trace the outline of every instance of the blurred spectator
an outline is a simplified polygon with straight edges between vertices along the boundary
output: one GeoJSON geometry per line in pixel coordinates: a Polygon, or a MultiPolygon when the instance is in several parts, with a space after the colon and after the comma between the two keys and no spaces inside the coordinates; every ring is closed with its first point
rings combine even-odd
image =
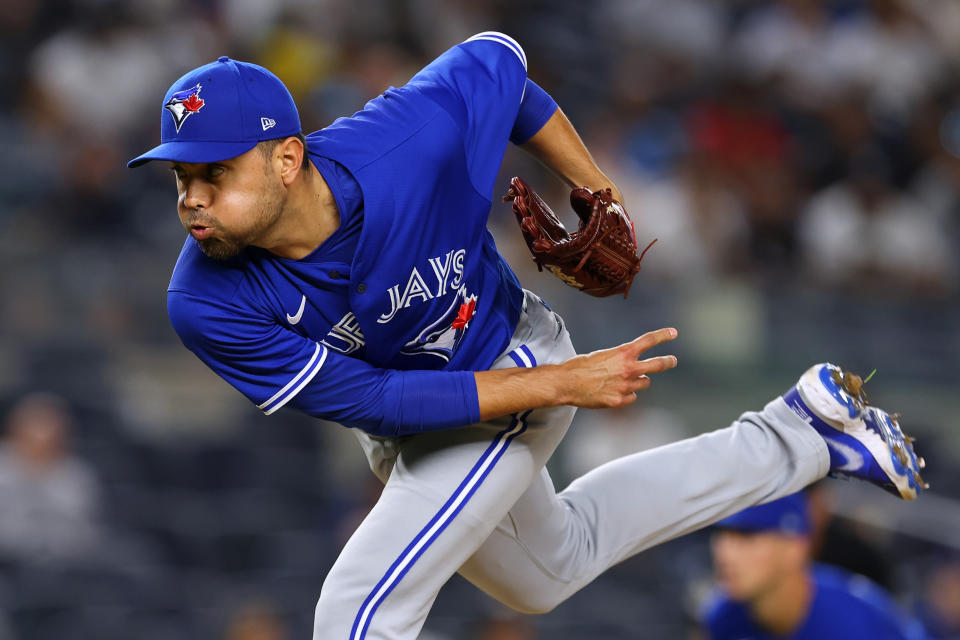
{"type": "Polygon", "coordinates": [[[912,293],[942,294],[950,288],[957,261],[945,229],[932,212],[906,193],[898,191],[891,185],[891,166],[885,155],[878,148],[866,148],[850,159],[847,179],[832,185],[812,197],[800,223],[800,234],[807,269],[825,284],[852,288],[893,286],[912,293]]]}
{"type": "Polygon", "coordinates": [[[471,637],[475,640],[536,640],[538,636],[535,629],[526,618],[519,616],[493,617],[479,623],[476,633],[471,637]]]}
{"type": "Polygon", "coordinates": [[[707,171],[734,193],[743,207],[748,223],[746,246],[750,266],[755,270],[766,271],[791,266],[795,257],[794,225],[797,214],[797,177],[793,161],[793,140],[787,124],[759,85],[736,73],[731,76],[714,97],[709,97],[692,105],[688,127],[694,152],[700,155],[707,171]]]}
{"type": "Polygon", "coordinates": [[[170,75],[171,69],[153,32],[139,27],[132,22],[122,2],[92,2],[89,10],[81,12],[82,20],[51,37],[34,50],[31,62],[31,73],[41,101],[32,108],[42,107],[54,114],[61,131],[69,135],[90,139],[118,139],[123,131],[132,129],[148,107],[156,105],[159,99],[155,88],[170,75]]]}
{"type": "Polygon", "coordinates": [[[939,78],[946,70],[942,54],[935,47],[930,32],[903,0],[868,0],[869,12],[850,29],[851,33],[838,54],[854,67],[852,81],[869,87],[870,106],[881,116],[892,117],[899,121],[905,121],[914,107],[934,88],[939,78]]]}
{"type": "Polygon", "coordinates": [[[47,225],[51,231],[100,236],[112,234],[121,224],[129,229],[131,203],[124,186],[123,159],[126,155],[126,143],[132,133],[142,128],[146,113],[155,113],[162,97],[156,90],[200,57],[211,57],[220,44],[213,31],[191,12],[180,13],[174,3],[157,3],[148,1],[86,0],[77,3],[76,19],[35,45],[25,65],[30,77],[15,106],[27,132],[18,131],[14,142],[25,149],[26,162],[42,166],[45,206],[55,212],[47,225]],[[55,176],[47,176],[42,162],[58,164],[55,176]],[[43,152],[49,144],[57,145],[54,158],[43,152]],[[28,140],[18,140],[26,132],[28,140]]]}
{"type": "Polygon", "coordinates": [[[960,637],[960,557],[955,555],[935,564],[927,578],[923,593],[923,598],[920,608],[920,615],[933,638],[945,640],[954,640],[960,637]]]}
{"type": "MultiPolygon", "coordinates": [[[[944,235],[945,240],[954,248],[960,243],[960,110],[953,109],[945,114],[939,121],[939,126],[933,126],[933,140],[926,143],[933,150],[927,163],[920,168],[911,186],[911,192],[930,212],[932,219],[944,235]]],[[[957,290],[958,269],[955,259],[950,277],[949,289],[957,290]]],[[[925,115],[936,115],[929,112],[925,115]]]]}
{"type": "Polygon", "coordinates": [[[224,640],[283,640],[287,638],[286,628],[282,618],[270,604],[263,602],[248,602],[239,608],[233,615],[227,625],[224,635],[224,640]]]}
{"type": "Polygon", "coordinates": [[[709,0],[676,0],[666,3],[655,0],[614,0],[601,5],[601,10],[606,12],[604,16],[618,37],[618,44],[623,47],[641,47],[696,63],[709,64],[725,38],[725,10],[720,3],[709,0]]]}
{"type": "Polygon", "coordinates": [[[924,23],[936,39],[936,47],[950,58],[953,63],[960,61],[960,3],[937,0],[907,0],[907,5],[910,6],[915,16],[924,23]]]}
{"type": "Polygon", "coordinates": [[[841,84],[840,74],[845,67],[836,52],[838,43],[845,35],[842,26],[836,23],[830,13],[832,2],[816,0],[776,0],[760,4],[761,9],[750,15],[740,25],[733,38],[736,65],[757,79],[778,81],[789,98],[802,104],[814,106],[827,97],[841,84]]]}
{"type": "Polygon", "coordinates": [[[651,249],[651,259],[642,266],[650,273],[687,286],[717,278],[749,266],[745,256],[750,229],[741,201],[701,155],[681,159],[675,172],[655,181],[625,180],[619,182],[640,239],[658,238],[661,246],[651,249]]]}
{"type": "Polygon", "coordinates": [[[436,55],[445,50],[454,42],[460,42],[474,34],[476,25],[487,25],[483,28],[490,30],[500,30],[500,17],[497,11],[498,0],[410,0],[408,4],[410,28],[426,55],[436,55]]]}
{"type": "Polygon", "coordinates": [[[7,414],[5,439],[0,449],[0,553],[12,558],[30,563],[59,563],[84,561],[99,550],[102,533],[99,521],[100,487],[93,471],[82,461],[72,456],[69,451],[69,434],[73,421],[70,409],[62,398],[48,393],[34,393],[21,398],[7,414]]]}
{"type": "Polygon", "coordinates": [[[869,106],[880,115],[902,121],[908,118],[912,107],[933,89],[945,68],[943,56],[931,42],[931,32],[903,0],[868,0],[860,10],[854,9],[859,4],[833,1],[780,0],[769,4],[745,23],[735,38],[738,62],[755,77],[778,82],[786,96],[799,104],[814,107],[850,86],[866,87],[869,106]]]}
{"type": "Polygon", "coordinates": [[[850,638],[883,638],[889,640],[920,640],[927,637],[921,625],[898,610],[888,594],[864,577],[851,574],[838,568],[811,564],[810,545],[811,525],[805,495],[798,493],[759,506],[751,507],[718,522],[711,546],[720,589],[704,611],[704,624],[712,640],[737,640],[741,638],[789,638],[793,640],[846,640],[850,638]]]}

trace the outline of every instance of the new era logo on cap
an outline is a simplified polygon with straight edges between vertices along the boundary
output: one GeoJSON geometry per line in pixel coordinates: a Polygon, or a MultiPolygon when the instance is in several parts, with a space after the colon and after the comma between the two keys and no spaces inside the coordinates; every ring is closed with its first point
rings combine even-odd
{"type": "Polygon", "coordinates": [[[261,124],[263,131],[265,131],[275,126],[277,122],[273,119],[265,117],[261,117],[261,124]]]}

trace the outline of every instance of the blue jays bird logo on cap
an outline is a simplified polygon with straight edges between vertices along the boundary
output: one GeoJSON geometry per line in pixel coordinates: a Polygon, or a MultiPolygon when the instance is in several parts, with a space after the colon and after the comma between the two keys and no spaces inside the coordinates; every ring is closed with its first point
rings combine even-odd
{"type": "Polygon", "coordinates": [[[170,99],[163,107],[171,113],[174,122],[178,134],[184,121],[191,115],[198,112],[204,105],[205,101],[198,97],[202,86],[198,84],[188,89],[173,93],[170,99]]]}

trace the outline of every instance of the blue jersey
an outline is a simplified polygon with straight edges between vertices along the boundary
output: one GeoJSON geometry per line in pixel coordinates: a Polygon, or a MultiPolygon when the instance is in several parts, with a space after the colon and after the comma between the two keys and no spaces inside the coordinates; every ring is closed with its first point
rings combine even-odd
{"type": "Polygon", "coordinates": [[[357,113],[307,137],[309,155],[330,186],[341,213],[341,227],[311,254],[300,260],[284,259],[252,246],[230,261],[208,259],[189,238],[178,259],[168,291],[168,313],[183,343],[268,415],[285,405],[377,435],[399,435],[467,425],[480,420],[473,371],[487,369],[507,345],[519,316],[522,292],[516,277],[499,253],[485,224],[493,201],[494,184],[508,141],[522,142],[538,131],[556,109],[556,103],[526,78],[526,57],[518,44],[502,34],[487,31],[449,50],[399,88],[391,88],[357,113]]]}
{"type": "Polygon", "coordinates": [[[841,569],[824,565],[815,565],[813,572],[815,594],[809,613],[798,629],[788,636],[775,636],[763,630],[752,620],[747,606],[730,600],[719,591],[707,605],[703,619],[711,640],[846,640],[857,638],[876,640],[923,640],[927,637],[921,625],[901,612],[886,592],[867,578],[849,573],[841,569]]]}

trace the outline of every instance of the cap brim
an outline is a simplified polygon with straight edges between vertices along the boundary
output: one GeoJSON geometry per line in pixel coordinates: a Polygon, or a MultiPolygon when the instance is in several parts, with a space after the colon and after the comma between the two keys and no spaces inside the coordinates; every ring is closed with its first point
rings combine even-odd
{"type": "Polygon", "coordinates": [[[752,517],[740,517],[740,513],[714,523],[714,528],[720,530],[735,531],[743,533],[774,533],[786,536],[806,536],[810,534],[810,526],[807,522],[795,523],[797,526],[790,526],[790,523],[785,523],[780,520],[760,519],[752,517]]]}
{"type": "Polygon", "coordinates": [[[258,144],[258,140],[251,141],[225,142],[173,141],[162,144],[131,160],[126,164],[130,168],[134,168],[154,160],[163,160],[175,162],[196,163],[203,163],[218,162],[239,156],[250,150],[258,144]]]}
{"type": "Polygon", "coordinates": [[[764,524],[751,523],[739,521],[722,520],[712,525],[715,529],[748,533],[757,533],[767,531],[777,531],[777,527],[764,524]]]}

